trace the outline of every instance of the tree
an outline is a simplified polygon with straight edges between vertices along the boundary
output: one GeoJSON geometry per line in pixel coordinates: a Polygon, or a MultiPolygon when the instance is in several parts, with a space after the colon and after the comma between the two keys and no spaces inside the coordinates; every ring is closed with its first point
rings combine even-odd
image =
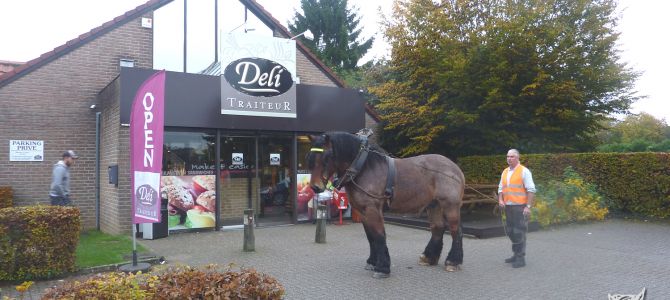
{"type": "Polygon", "coordinates": [[[617,124],[614,128],[615,131],[620,132],[621,142],[627,143],[637,139],[641,139],[656,143],[660,142],[665,138],[664,134],[668,127],[664,120],[660,120],[649,114],[644,112],[637,115],[629,115],[621,122],[617,124]]]}
{"type": "Polygon", "coordinates": [[[347,0],[301,0],[301,6],[303,13],[296,11],[292,21],[289,25],[289,30],[295,35],[302,33],[308,29],[314,34],[314,40],[309,40],[301,36],[300,40],[325,63],[339,73],[345,70],[351,71],[355,69],[359,60],[372,46],[373,38],[361,41],[359,39],[362,29],[358,28],[360,21],[357,8],[351,9],[347,8],[347,0]]]}
{"type": "Polygon", "coordinates": [[[637,115],[630,115],[621,121],[612,121],[605,125],[598,135],[602,143],[596,148],[602,152],[629,152],[652,151],[666,151],[670,150],[670,137],[668,134],[670,127],[663,119],[657,119],[652,115],[643,112],[637,115]]]}
{"type": "Polygon", "coordinates": [[[637,99],[633,87],[637,74],[619,60],[616,44],[618,33],[614,31],[618,18],[615,12],[615,0],[520,0],[516,1],[494,0],[445,0],[437,4],[431,0],[395,1],[393,17],[386,25],[385,34],[392,47],[390,67],[398,78],[370,90],[382,101],[375,107],[380,111],[384,124],[383,140],[387,149],[404,156],[428,152],[443,153],[452,157],[465,155],[503,153],[511,147],[526,153],[556,151],[566,152],[592,150],[596,144],[595,134],[601,121],[612,113],[626,113],[631,103],[637,99]]]}

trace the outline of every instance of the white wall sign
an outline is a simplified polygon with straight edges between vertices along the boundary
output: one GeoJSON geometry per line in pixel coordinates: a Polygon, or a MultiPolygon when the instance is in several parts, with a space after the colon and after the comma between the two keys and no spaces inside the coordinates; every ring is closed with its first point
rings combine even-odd
{"type": "Polygon", "coordinates": [[[242,165],[244,164],[243,153],[232,153],[232,165],[242,165]]]}
{"type": "Polygon", "coordinates": [[[281,161],[280,157],[280,153],[271,153],[270,156],[270,165],[280,165],[280,161],[281,161]]]}
{"type": "Polygon", "coordinates": [[[40,140],[9,140],[10,154],[10,161],[43,161],[44,153],[44,141],[40,140]]]}

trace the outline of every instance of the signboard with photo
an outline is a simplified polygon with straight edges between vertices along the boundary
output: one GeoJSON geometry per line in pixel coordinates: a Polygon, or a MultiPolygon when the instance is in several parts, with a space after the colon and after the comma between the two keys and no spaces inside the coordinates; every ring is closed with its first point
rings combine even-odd
{"type": "Polygon", "coordinates": [[[216,223],[216,219],[215,215],[216,207],[215,175],[197,175],[193,176],[161,176],[161,197],[168,202],[168,230],[200,228],[209,228],[214,227],[216,223]]]}
{"type": "Polygon", "coordinates": [[[232,165],[244,165],[244,154],[242,153],[233,153],[232,156],[232,165]]]}
{"type": "Polygon", "coordinates": [[[280,158],[281,154],[279,153],[271,153],[270,156],[270,165],[272,165],[276,166],[280,165],[281,160],[280,158]]]}
{"type": "Polygon", "coordinates": [[[10,152],[10,161],[43,161],[44,153],[44,141],[40,140],[10,140],[9,142],[10,152]]]}

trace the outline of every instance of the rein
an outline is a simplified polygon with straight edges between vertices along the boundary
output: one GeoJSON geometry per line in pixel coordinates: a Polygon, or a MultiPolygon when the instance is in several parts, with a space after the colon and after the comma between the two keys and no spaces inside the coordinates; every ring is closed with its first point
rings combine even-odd
{"type": "MultiPolygon", "coordinates": [[[[501,208],[497,203],[494,207],[493,212],[495,216],[497,210],[500,214],[501,222],[506,236],[510,236],[507,228],[505,218],[506,220],[506,213],[504,208],[501,208]]],[[[465,184],[466,187],[485,197],[493,200],[497,202],[499,200],[483,193],[478,190],[467,184],[465,184]]],[[[526,224],[526,234],[528,231],[528,224],[526,224]]],[[[525,240],[521,242],[518,243],[523,243],[525,240]]]]}

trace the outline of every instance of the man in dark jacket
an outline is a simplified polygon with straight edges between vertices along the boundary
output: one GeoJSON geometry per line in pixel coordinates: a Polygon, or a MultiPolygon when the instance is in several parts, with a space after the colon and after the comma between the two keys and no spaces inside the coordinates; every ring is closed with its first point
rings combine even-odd
{"type": "Polygon", "coordinates": [[[71,205],[70,194],[70,174],[69,169],[78,157],[72,149],[64,152],[62,157],[63,159],[54,165],[52,175],[52,181],[50,187],[49,198],[50,196],[51,205],[71,205]]]}

